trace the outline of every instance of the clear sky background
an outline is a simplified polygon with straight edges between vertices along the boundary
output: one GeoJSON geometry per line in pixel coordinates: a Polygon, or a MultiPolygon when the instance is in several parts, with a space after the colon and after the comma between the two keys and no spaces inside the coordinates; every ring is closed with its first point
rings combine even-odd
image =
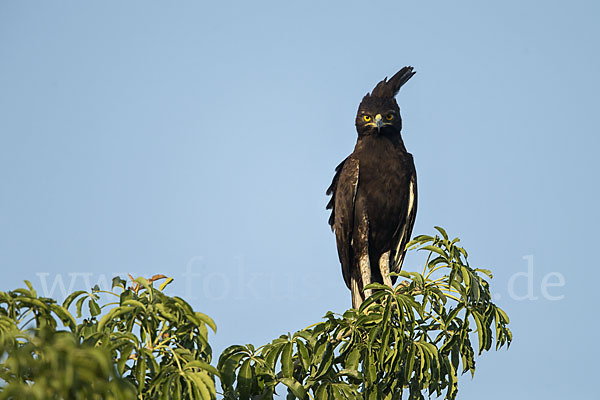
{"type": "MultiPolygon", "coordinates": [[[[279,335],[317,322],[328,309],[339,313],[350,307],[350,295],[342,279],[333,235],[328,228],[325,193],[336,165],[352,151],[355,141],[354,116],[361,97],[381,79],[410,64],[418,71],[398,96],[404,123],[403,137],[419,172],[419,209],[414,234],[431,234],[436,224],[462,239],[474,265],[493,269],[497,303],[509,313],[515,341],[509,351],[491,352],[479,358],[475,378],[461,377],[459,399],[537,399],[594,398],[597,371],[598,299],[598,179],[600,64],[600,10],[597,1],[438,1],[309,2],[5,1],[0,1],[0,290],[15,289],[27,278],[44,294],[63,299],[65,291],[105,284],[115,274],[153,275],[159,272],[176,278],[167,293],[182,296],[216,320],[219,333],[211,338],[216,356],[231,343],[264,344],[279,335]]],[[[409,256],[404,269],[420,269],[420,257],[409,256]]]]}

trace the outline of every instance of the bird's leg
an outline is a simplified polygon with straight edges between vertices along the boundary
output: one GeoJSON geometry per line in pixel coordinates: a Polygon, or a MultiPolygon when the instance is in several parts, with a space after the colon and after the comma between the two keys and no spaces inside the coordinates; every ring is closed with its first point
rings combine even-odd
{"type": "Polygon", "coordinates": [[[392,281],[390,275],[390,250],[388,250],[388,251],[382,254],[379,260],[379,266],[381,274],[383,280],[383,284],[384,284],[390,287],[393,287],[392,281]]]}
{"type": "Polygon", "coordinates": [[[360,279],[360,276],[354,276],[354,274],[351,278],[351,287],[352,303],[352,307],[357,310],[358,310],[364,299],[363,294],[360,289],[360,284],[358,279],[360,279]]]}
{"type": "Polygon", "coordinates": [[[361,289],[364,291],[364,297],[365,299],[372,294],[372,290],[370,289],[365,290],[364,288],[372,282],[371,270],[369,254],[369,222],[366,214],[363,213],[358,226],[358,243],[359,265],[360,276],[362,281],[361,289]]]}
{"type": "MultiPolygon", "coordinates": [[[[370,261],[368,253],[360,256],[359,263],[361,276],[363,284],[362,286],[363,288],[369,284],[372,283],[371,278],[371,272],[370,261]]],[[[372,289],[365,289],[364,293],[365,299],[372,295],[372,289]]]]}

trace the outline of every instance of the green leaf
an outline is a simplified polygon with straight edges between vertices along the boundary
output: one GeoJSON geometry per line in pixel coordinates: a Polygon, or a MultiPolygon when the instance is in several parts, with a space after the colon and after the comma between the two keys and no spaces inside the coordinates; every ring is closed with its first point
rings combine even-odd
{"type": "Polygon", "coordinates": [[[134,309],[134,308],[124,306],[126,307],[117,307],[110,310],[107,314],[102,317],[98,325],[98,331],[103,331],[107,323],[127,313],[131,313],[134,309]]]}
{"type": "Polygon", "coordinates": [[[238,374],[237,383],[237,390],[239,394],[239,398],[242,400],[249,400],[251,392],[252,382],[252,371],[250,363],[251,360],[248,358],[243,362],[238,374]]]}
{"type": "Polygon", "coordinates": [[[472,283],[471,288],[471,293],[472,301],[479,302],[481,293],[479,281],[475,278],[470,282],[472,283]]]}
{"type": "Polygon", "coordinates": [[[146,367],[146,363],[145,358],[142,354],[138,354],[138,358],[136,363],[135,364],[135,373],[136,379],[138,383],[138,388],[139,392],[142,392],[145,386],[146,367]]]}
{"type": "Polygon", "coordinates": [[[122,279],[118,276],[116,276],[112,278],[112,283],[111,288],[119,287],[125,289],[126,283],[126,281],[122,279]]]}
{"type": "Polygon", "coordinates": [[[293,378],[283,378],[279,380],[281,381],[280,382],[287,386],[290,391],[299,399],[301,400],[305,400],[307,398],[307,394],[306,390],[298,381],[293,378]]]}
{"type": "Polygon", "coordinates": [[[217,328],[215,323],[212,318],[211,318],[207,315],[200,312],[195,312],[195,316],[210,327],[213,331],[215,333],[217,332],[217,328]]]}
{"type": "Polygon", "coordinates": [[[219,373],[217,369],[213,366],[201,360],[195,360],[187,363],[183,368],[184,370],[188,369],[197,368],[204,370],[214,375],[219,376],[219,373]]]}
{"type": "Polygon", "coordinates": [[[159,313],[165,318],[172,322],[177,324],[179,322],[177,316],[169,311],[165,305],[158,303],[155,306],[159,313]]]}
{"type": "Polygon", "coordinates": [[[485,333],[486,335],[486,333],[483,327],[482,320],[482,316],[477,311],[473,311],[472,313],[473,319],[474,319],[477,326],[478,339],[479,349],[479,355],[481,354],[484,348],[486,341],[485,333]]]}
{"type": "MultiPolygon", "coordinates": [[[[82,314],[81,311],[83,303],[88,297],[81,297],[76,303],[76,314],[77,318],[81,318],[82,314]]],[[[85,293],[87,293],[86,291],[85,293]]]]}
{"type": "Polygon", "coordinates": [[[248,355],[244,353],[235,353],[230,355],[225,359],[223,355],[221,355],[218,368],[220,372],[221,382],[224,389],[228,388],[232,388],[236,378],[235,371],[239,367],[240,361],[248,355]]]}
{"type": "MultiPolygon", "coordinates": [[[[205,383],[200,378],[200,374],[192,372],[184,372],[183,375],[189,385],[191,385],[194,396],[189,398],[194,398],[197,396],[202,399],[212,399],[213,397],[207,387],[205,383]]],[[[178,389],[179,392],[182,391],[178,389]]]]}
{"type": "Polygon", "coordinates": [[[91,299],[90,300],[88,303],[90,314],[93,318],[101,313],[101,310],[99,306],[95,300],[91,299]]]}
{"type": "Polygon", "coordinates": [[[434,228],[440,232],[444,238],[444,239],[448,240],[448,236],[445,230],[442,228],[438,226],[434,226],[434,228]]]}
{"type": "Polygon", "coordinates": [[[405,376],[405,381],[408,382],[411,378],[414,367],[414,364],[416,356],[416,346],[415,344],[411,344],[409,345],[410,349],[407,355],[406,359],[405,376]]]}
{"type": "Polygon", "coordinates": [[[396,273],[390,273],[391,276],[400,276],[409,279],[411,279],[411,275],[407,272],[402,270],[396,273]]]}
{"type": "Polygon", "coordinates": [[[76,328],[76,322],[74,318],[65,307],[60,306],[56,304],[51,304],[50,309],[60,318],[63,323],[64,326],[69,326],[69,327],[73,332],[76,328]]]}
{"type": "Polygon", "coordinates": [[[346,369],[354,370],[358,370],[358,367],[360,359],[360,351],[358,347],[354,347],[347,356],[345,365],[346,369]]]}
{"type": "Polygon", "coordinates": [[[296,343],[298,350],[298,357],[301,363],[304,370],[304,371],[308,372],[310,369],[310,356],[307,348],[301,339],[296,339],[296,343]]]}
{"type": "Polygon", "coordinates": [[[31,297],[37,297],[37,294],[29,280],[24,280],[24,281],[26,285],[29,289],[31,293],[31,297]]]}
{"type": "Polygon", "coordinates": [[[139,277],[133,280],[143,286],[149,295],[153,294],[152,293],[152,289],[150,284],[147,279],[146,279],[142,277],[139,277]]]}
{"type": "Polygon", "coordinates": [[[132,299],[127,299],[121,302],[122,307],[123,306],[138,307],[144,310],[146,309],[146,307],[142,302],[132,299]]]}
{"type": "Polygon", "coordinates": [[[123,375],[125,367],[126,362],[128,361],[132,351],[133,351],[134,346],[132,345],[127,345],[119,348],[119,357],[117,361],[117,369],[119,373],[119,374],[123,375]]]}
{"type": "Polygon", "coordinates": [[[334,400],[345,400],[345,396],[344,395],[335,384],[330,385],[331,394],[333,394],[334,400]]]}
{"type": "Polygon", "coordinates": [[[389,286],[378,283],[370,283],[364,287],[365,290],[372,289],[377,290],[381,290],[390,291],[391,289],[389,286]]]}
{"type": "Polygon", "coordinates": [[[275,339],[272,343],[266,346],[261,353],[264,358],[265,362],[271,370],[275,369],[280,354],[283,348],[287,342],[287,340],[279,338],[280,339],[275,339]]]}
{"type": "Polygon", "coordinates": [[[367,371],[366,373],[367,381],[368,383],[373,384],[376,382],[377,378],[377,368],[375,364],[375,360],[372,359],[372,357],[368,357],[368,362],[366,367],[367,371]]]}
{"type": "Polygon", "coordinates": [[[503,321],[503,322],[508,323],[510,322],[508,315],[500,308],[498,307],[497,309],[500,314],[501,314],[503,321]]]}
{"type": "Polygon", "coordinates": [[[361,380],[362,382],[362,376],[357,370],[349,369],[343,369],[336,374],[336,376],[340,377],[341,376],[347,376],[357,380],[361,380]]]}
{"type": "Polygon", "coordinates": [[[317,390],[316,391],[315,395],[315,399],[324,400],[328,400],[328,396],[327,389],[328,385],[326,384],[321,384],[317,390]]]}
{"type": "Polygon", "coordinates": [[[425,358],[426,358],[422,347],[420,346],[419,342],[415,342],[415,347],[417,350],[418,356],[420,363],[420,365],[418,369],[418,374],[417,374],[419,382],[420,381],[422,381],[423,375],[423,370],[425,367],[425,358]]]}
{"type": "Polygon", "coordinates": [[[213,390],[211,386],[212,382],[204,380],[205,375],[201,373],[191,372],[187,372],[184,376],[190,380],[191,380],[194,386],[198,390],[201,399],[211,399],[215,398],[214,388],[213,390]]]}
{"type": "Polygon", "coordinates": [[[447,255],[444,251],[437,247],[430,245],[429,245],[419,248],[419,250],[427,250],[438,254],[442,257],[447,261],[448,260],[448,256],[447,255]]]}
{"type": "Polygon", "coordinates": [[[333,347],[329,341],[326,344],[325,350],[321,359],[315,378],[318,378],[327,373],[332,364],[333,358],[333,347]]]}
{"type": "Polygon", "coordinates": [[[491,279],[493,279],[493,275],[491,271],[488,269],[477,268],[474,270],[482,273],[489,277],[491,279]]]}
{"type": "Polygon", "coordinates": [[[463,266],[462,268],[461,266],[461,274],[465,284],[466,288],[470,289],[471,283],[471,279],[470,274],[467,268],[463,266]]]}
{"type": "Polygon", "coordinates": [[[34,294],[30,291],[26,289],[22,288],[17,288],[11,292],[11,294],[15,294],[13,293],[19,294],[28,298],[34,298],[37,297],[32,295],[34,294]]]}
{"type": "Polygon", "coordinates": [[[214,381],[207,373],[201,372],[202,373],[197,373],[197,374],[207,387],[211,393],[211,398],[216,398],[215,382],[214,381]]]}
{"type": "Polygon", "coordinates": [[[289,341],[283,348],[281,358],[281,364],[283,376],[288,378],[293,376],[293,364],[292,357],[293,343],[289,341]]]}

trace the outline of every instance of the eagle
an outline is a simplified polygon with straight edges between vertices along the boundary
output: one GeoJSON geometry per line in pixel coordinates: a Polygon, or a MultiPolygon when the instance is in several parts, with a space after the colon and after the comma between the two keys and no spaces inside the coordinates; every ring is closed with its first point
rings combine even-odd
{"type": "Polygon", "coordinates": [[[390,272],[400,272],[405,255],[406,246],[410,239],[417,211],[417,178],[413,157],[406,149],[401,135],[402,123],[399,107],[395,98],[400,89],[416,72],[408,65],[389,78],[381,80],[371,92],[364,96],[359,106],[355,122],[358,136],[354,151],[336,167],[334,178],[326,193],[331,196],[326,208],[331,210],[329,224],[335,233],[338,253],[344,279],[352,294],[352,306],[357,310],[364,300],[372,294],[370,289],[363,289],[370,283],[377,282],[391,287],[395,282],[395,276],[390,276],[390,272]]]}

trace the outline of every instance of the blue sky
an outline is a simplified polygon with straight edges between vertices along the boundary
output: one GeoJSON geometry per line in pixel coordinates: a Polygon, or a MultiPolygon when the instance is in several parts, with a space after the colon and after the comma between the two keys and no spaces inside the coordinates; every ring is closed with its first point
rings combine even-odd
{"type": "MultiPolygon", "coordinates": [[[[461,238],[472,264],[493,269],[497,303],[509,313],[515,340],[510,350],[482,355],[474,380],[465,375],[461,380],[459,399],[588,398],[599,352],[596,347],[598,263],[594,254],[598,223],[598,113],[600,86],[599,5],[593,1],[542,2],[503,1],[499,2],[464,1],[450,2],[279,2],[37,1],[2,1],[0,5],[0,260],[3,276],[0,290],[11,290],[28,278],[41,292],[61,298],[65,290],[87,288],[116,274],[152,275],[159,272],[176,278],[168,293],[182,296],[216,320],[219,330],[212,340],[216,354],[231,343],[263,344],[283,333],[300,329],[318,320],[328,310],[341,312],[350,306],[350,295],[343,282],[333,237],[327,224],[325,191],[336,167],[355,144],[354,115],[362,96],[380,80],[407,64],[418,72],[398,95],[404,123],[403,138],[415,159],[419,182],[419,208],[414,234],[432,233],[434,224],[461,238]]],[[[420,257],[409,256],[404,269],[419,269],[420,257]]]]}

